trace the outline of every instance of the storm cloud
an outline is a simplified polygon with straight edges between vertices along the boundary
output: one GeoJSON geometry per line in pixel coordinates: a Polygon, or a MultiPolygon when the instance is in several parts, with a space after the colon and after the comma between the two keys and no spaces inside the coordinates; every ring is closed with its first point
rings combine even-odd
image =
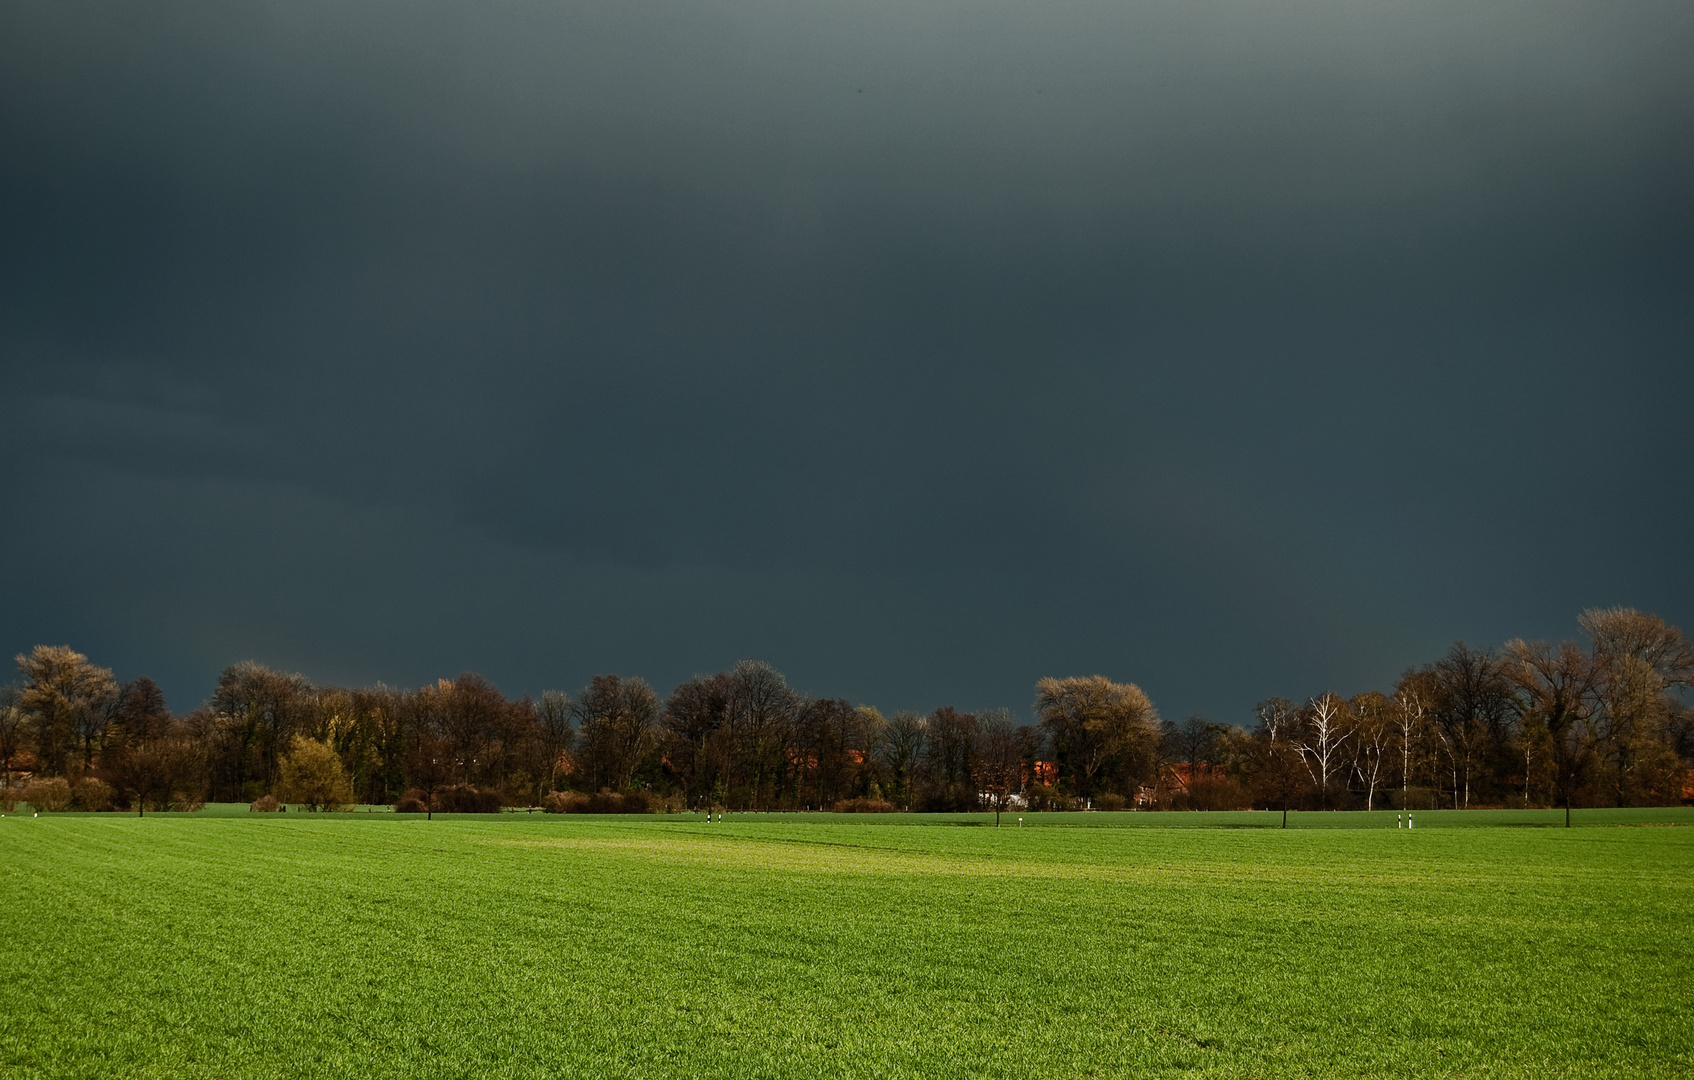
{"type": "Polygon", "coordinates": [[[1582,606],[1625,603],[1694,624],[1688,420],[1694,365],[1694,9],[1683,3],[869,2],[90,4],[0,3],[0,449],[7,463],[0,645],[68,641],[126,677],[154,674],[180,709],[201,701],[223,664],[250,657],[327,681],[413,685],[472,668],[513,693],[577,687],[598,670],[647,675],[659,687],[757,655],[808,691],[896,708],[1026,706],[1038,676],[1098,673],[1143,684],[1164,712],[1245,722],[1256,698],[1380,686],[1453,640],[1572,636],[1582,606]]]}

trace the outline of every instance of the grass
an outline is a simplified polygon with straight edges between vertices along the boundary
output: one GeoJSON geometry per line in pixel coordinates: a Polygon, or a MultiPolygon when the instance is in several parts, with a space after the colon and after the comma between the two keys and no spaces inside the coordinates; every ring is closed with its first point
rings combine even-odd
{"type": "MultiPolygon", "coordinates": [[[[1211,811],[1034,812],[1008,811],[1000,819],[1005,827],[1182,828],[1282,828],[1280,811],[1211,811]]],[[[875,814],[850,816],[821,812],[731,813],[732,822],[773,821],[826,824],[927,825],[991,825],[996,821],[994,813],[936,814],[875,814]]],[[[1527,827],[1532,828],[1564,827],[1565,810],[1556,809],[1414,810],[1417,828],[1527,827]]],[[[1694,806],[1580,809],[1573,811],[1573,826],[1694,825],[1694,806]]],[[[1392,810],[1367,811],[1289,812],[1289,829],[1348,829],[1397,828],[1399,814],[1392,810]]],[[[167,813],[148,816],[254,818],[248,803],[208,803],[191,815],[167,813]]],[[[395,815],[392,806],[359,804],[346,811],[355,818],[381,814],[404,819],[426,815],[395,815]]],[[[541,814],[540,809],[508,808],[503,812],[517,817],[541,814]]],[[[109,813],[97,814],[71,810],[54,817],[112,817],[109,813]]],[[[31,814],[27,802],[16,813],[26,817],[31,814]]],[[[303,812],[297,804],[290,812],[303,812]]],[[[341,814],[331,819],[346,820],[341,814]]]]}
{"type": "MultiPolygon", "coordinates": [[[[1686,931],[1694,888],[1694,828],[1506,828],[1534,817],[1467,817],[1447,811],[1408,833],[1375,816],[1294,815],[1296,828],[1113,828],[1203,815],[1027,815],[1025,828],[955,828],[983,817],[737,815],[707,827],[698,818],[534,816],[418,819],[405,815],[62,815],[0,819],[0,1077],[939,1077],[1670,1076],[1694,1074],[1694,943],[1686,931]]],[[[1691,823],[1690,811],[1578,812],[1590,825],[1691,823]]],[[[1221,816],[1210,824],[1256,824],[1263,814],[1221,816]]]]}

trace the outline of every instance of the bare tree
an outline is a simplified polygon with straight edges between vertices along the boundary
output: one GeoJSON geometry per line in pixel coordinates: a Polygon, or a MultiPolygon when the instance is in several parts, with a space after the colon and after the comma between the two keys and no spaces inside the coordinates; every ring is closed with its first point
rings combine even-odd
{"type": "Polygon", "coordinates": [[[1356,695],[1347,705],[1353,719],[1354,741],[1354,770],[1365,790],[1368,810],[1374,809],[1374,794],[1382,780],[1384,766],[1394,742],[1393,706],[1381,692],[1372,691],[1356,695]]]}
{"type": "MultiPolygon", "coordinates": [[[[442,680],[424,692],[438,694],[438,731],[445,741],[460,784],[499,787],[505,779],[503,758],[507,744],[522,733],[513,730],[514,713],[520,711],[483,677],[474,673],[466,673],[452,681],[442,680]]],[[[526,718],[533,722],[533,713],[526,718]]]]}
{"type": "Polygon", "coordinates": [[[27,731],[25,713],[18,703],[19,693],[17,686],[8,685],[0,688],[0,786],[11,787],[13,762],[23,752],[27,731]]]}
{"type": "Polygon", "coordinates": [[[105,748],[119,704],[119,688],[113,680],[101,697],[88,703],[76,713],[75,724],[82,750],[81,770],[85,773],[92,773],[96,755],[105,748]]]}
{"type": "Polygon", "coordinates": [[[201,749],[173,719],[160,687],[150,678],[142,677],[123,685],[114,696],[109,716],[110,726],[99,772],[115,791],[141,815],[149,805],[159,809],[169,804],[174,792],[203,786],[189,774],[199,772],[201,749]]]}
{"type": "Polygon", "coordinates": [[[729,675],[720,673],[696,678],[677,687],[666,702],[661,722],[667,734],[667,754],[671,768],[682,781],[686,798],[691,806],[698,798],[711,792],[724,773],[722,735],[728,722],[731,688],[729,675]]]}
{"type": "Polygon", "coordinates": [[[999,827],[1001,814],[1021,786],[1025,748],[1008,709],[996,709],[985,712],[979,717],[977,751],[972,762],[974,783],[995,812],[995,825],[999,827]]]}
{"type": "Polygon", "coordinates": [[[1312,780],[1319,790],[1320,808],[1327,809],[1327,792],[1330,779],[1342,770],[1344,763],[1343,747],[1353,733],[1348,726],[1346,702],[1334,693],[1326,693],[1310,700],[1302,713],[1296,748],[1302,756],[1312,780]]]}
{"type": "Polygon", "coordinates": [[[752,806],[762,805],[766,784],[780,780],[781,761],[801,699],[787,684],[782,674],[763,661],[741,660],[728,674],[730,689],[727,717],[727,730],[750,788],[752,806]]]}
{"type": "Polygon", "coordinates": [[[1165,774],[1170,774],[1185,796],[1187,807],[1191,809],[1211,808],[1201,804],[1210,785],[1207,773],[1212,764],[1213,753],[1225,730],[1223,726],[1213,723],[1203,716],[1195,714],[1178,723],[1166,721],[1161,725],[1160,753],[1165,762],[1160,765],[1161,782],[1165,774]]]}
{"type": "Polygon", "coordinates": [[[1298,784],[1301,758],[1297,745],[1299,710],[1286,698],[1275,697],[1259,702],[1255,708],[1258,724],[1259,741],[1264,753],[1263,770],[1270,778],[1273,795],[1280,799],[1282,814],[1281,828],[1287,829],[1289,804],[1298,784]]]}
{"type": "Polygon", "coordinates": [[[547,756],[548,778],[548,790],[556,790],[561,771],[569,762],[569,756],[575,736],[573,703],[568,695],[560,691],[548,690],[543,692],[536,707],[543,745],[547,756]]]}
{"type": "Polygon", "coordinates": [[[153,703],[143,700],[145,722],[126,724],[122,739],[114,742],[101,758],[99,774],[140,817],[148,809],[163,810],[172,806],[191,807],[199,804],[205,795],[207,734],[210,725],[195,726],[207,717],[190,718],[190,724],[152,710],[153,703]]]}
{"type": "Polygon", "coordinates": [[[1499,659],[1491,649],[1471,647],[1461,640],[1428,670],[1431,679],[1433,732],[1448,757],[1453,783],[1453,807],[1470,804],[1473,774],[1480,760],[1489,750],[1499,751],[1505,742],[1506,728],[1513,714],[1512,703],[1513,688],[1503,675],[1499,659]]]}
{"type": "Polygon", "coordinates": [[[275,782],[280,756],[299,726],[302,701],[312,687],[303,675],[275,671],[251,660],[227,666],[220,674],[210,704],[219,736],[218,794],[213,797],[249,801],[259,792],[268,791],[275,782]]]}
{"type": "Polygon", "coordinates": [[[845,699],[821,699],[805,703],[796,721],[795,799],[798,806],[805,787],[809,786],[812,793],[810,801],[823,809],[844,796],[853,786],[863,762],[866,746],[865,717],[845,699]]]}
{"type": "Polygon", "coordinates": [[[116,705],[112,719],[114,730],[111,737],[120,742],[135,740],[146,742],[167,734],[171,726],[172,717],[162,690],[154,680],[144,676],[123,685],[116,697],[116,705]]]}
{"type": "Polygon", "coordinates": [[[313,688],[303,701],[298,732],[328,743],[340,757],[352,788],[354,802],[389,803],[404,782],[398,759],[400,752],[393,714],[396,710],[395,693],[379,686],[371,689],[313,688]]]}
{"type": "Polygon", "coordinates": [[[873,749],[875,755],[889,771],[892,784],[903,808],[911,810],[911,784],[913,768],[924,751],[927,735],[927,723],[923,717],[915,713],[903,711],[897,713],[882,729],[873,749]]]}
{"type": "Polygon", "coordinates": [[[926,772],[930,783],[926,801],[927,808],[961,811],[975,808],[978,800],[971,781],[979,737],[979,719],[973,714],[963,713],[951,706],[935,709],[928,718],[925,760],[926,772]]]}
{"type": "Polygon", "coordinates": [[[658,746],[658,697],[650,686],[638,677],[624,678],[614,675],[595,676],[576,702],[582,761],[594,782],[621,791],[630,787],[636,772],[658,746]]]}
{"type": "Polygon", "coordinates": [[[1428,709],[1427,678],[1420,673],[1408,671],[1401,679],[1395,694],[1392,721],[1401,758],[1401,804],[1406,805],[1415,747],[1426,732],[1428,709]]]}
{"type": "Polygon", "coordinates": [[[1679,704],[1671,695],[1694,684],[1694,646],[1675,628],[1657,617],[1626,608],[1588,609],[1578,619],[1593,641],[1596,670],[1596,731],[1614,801],[1621,807],[1638,793],[1646,795],[1655,787],[1666,788],[1675,764],[1667,730],[1679,704]]]}
{"type": "Polygon", "coordinates": [[[1530,643],[1518,639],[1507,644],[1504,670],[1519,690],[1517,701],[1524,728],[1526,745],[1542,744],[1551,761],[1555,793],[1565,808],[1566,828],[1571,824],[1571,803],[1593,751],[1592,713],[1598,672],[1595,663],[1574,642],[1563,642],[1556,650],[1544,642],[1530,643]]]}
{"type": "Polygon", "coordinates": [[[410,783],[421,793],[427,819],[432,820],[437,793],[450,783],[454,767],[451,751],[446,741],[437,734],[428,712],[414,713],[412,729],[407,740],[406,773],[410,783]]]}
{"type": "Polygon", "coordinates": [[[1625,656],[1637,659],[1653,670],[1663,689],[1694,687],[1694,644],[1678,629],[1657,616],[1627,608],[1585,609],[1578,621],[1593,639],[1596,657],[1602,662],[1625,656]]]}

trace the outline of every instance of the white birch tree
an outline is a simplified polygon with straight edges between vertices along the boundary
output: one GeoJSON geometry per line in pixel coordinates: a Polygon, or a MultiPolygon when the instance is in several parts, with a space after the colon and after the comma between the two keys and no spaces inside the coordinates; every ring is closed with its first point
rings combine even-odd
{"type": "Polygon", "coordinates": [[[1327,692],[1316,698],[1310,699],[1303,713],[1297,748],[1320,795],[1320,808],[1327,809],[1327,791],[1331,779],[1345,768],[1344,745],[1353,734],[1347,727],[1347,703],[1334,693],[1327,692]]]}

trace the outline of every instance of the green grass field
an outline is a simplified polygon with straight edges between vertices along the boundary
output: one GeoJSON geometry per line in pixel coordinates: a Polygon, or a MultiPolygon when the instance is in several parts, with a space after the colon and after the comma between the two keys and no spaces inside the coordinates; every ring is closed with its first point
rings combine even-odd
{"type": "Polygon", "coordinates": [[[1694,1074],[1694,828],[1614,826],[1694,823],[1694,812],[1577,812],[1587,828],[1545,828],[1553,814],[1419,814],[1420,832],[1393,829],[1393,815],[1294,815],[1297,828],[1155,828],[1155,824],[1268,825],[1273,815],[1028,815],[1025,827],[979,828],[982,817],[738,815],[711,827],[689,817],[513,816],[424,820],[402,815],[14,815],[0,821],[0,1077],[618,1077],[1673,1076],[1694,1074]]]}

